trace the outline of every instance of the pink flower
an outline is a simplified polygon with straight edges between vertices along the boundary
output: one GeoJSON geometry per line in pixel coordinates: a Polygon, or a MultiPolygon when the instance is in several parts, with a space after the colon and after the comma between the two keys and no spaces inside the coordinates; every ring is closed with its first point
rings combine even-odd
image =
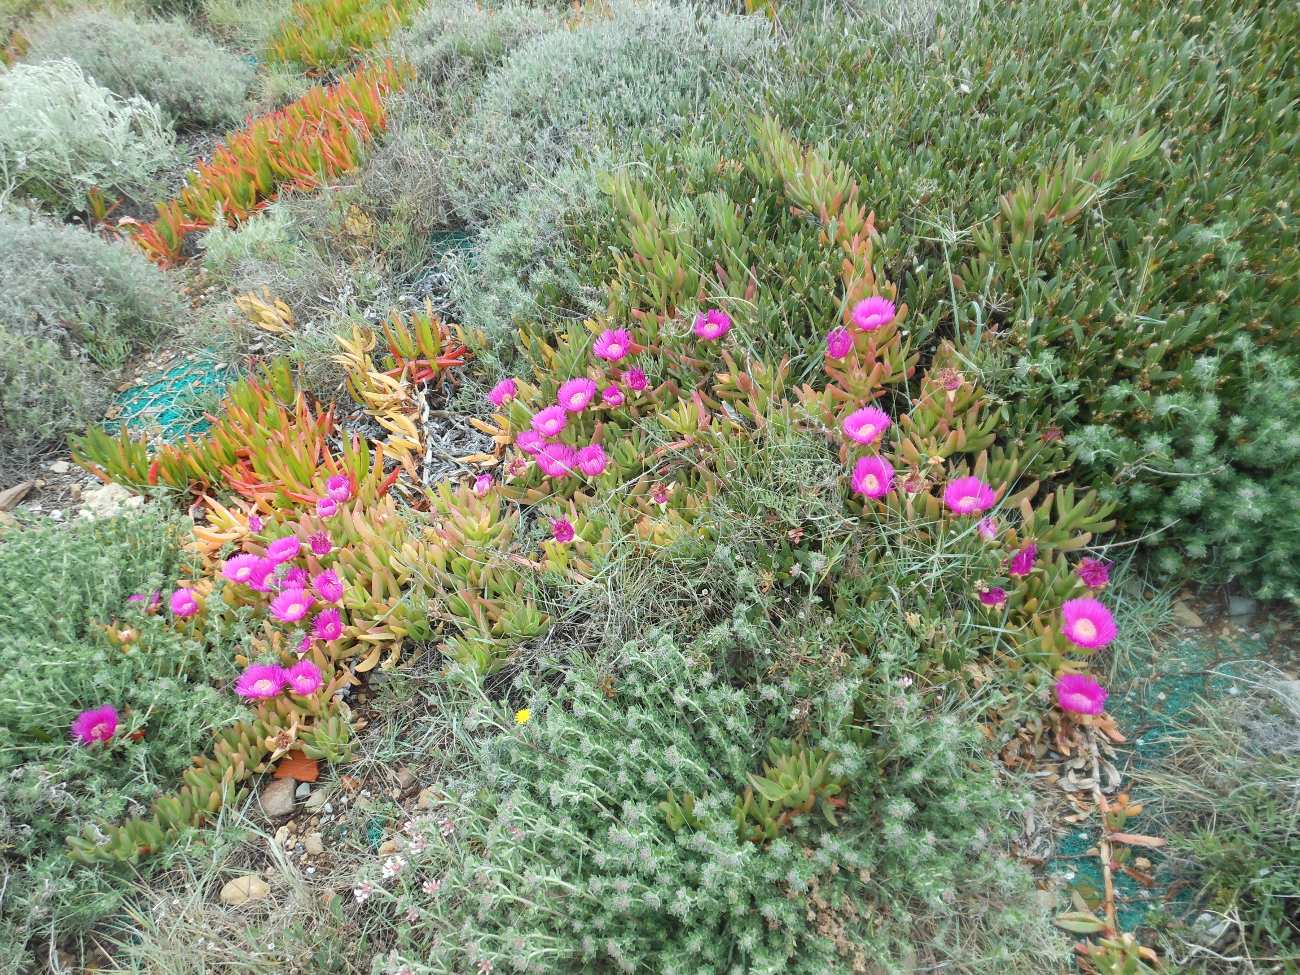
{"type": "Polygon", "coordinates": [[[527,455],[534,456],[545,446],[545,441],[542,435],[532,430],[527,430],[519,433],[516,437],[516,446],[527,455]]]}
{"type": "Polygon", "coordinates": [[[989,517],[985,517],[978,522],[977,531],[980,537],[985,541],[993,541],[997,536],[998,532],[996,519],[989,517]]]}
{"type": "Polygon", "coordinates": [[[706,341],[715,341],[722,338],[732,327],[732,321],[729,315],[720,309],[712,309],[696,316],[693,326],[694,334],[699,338],[706,341]]]}
{"type": "Polygon", "coordinates": [[[497,383],[488,394],[488,399],[491,404],[500,408],[514,398],[517,392],[517,384],[513,378],[507,378],[497,383]]]}
{"type": "Polygon", "coordinates": [[[609,385],[602,392],[602,401],[604,405],[611,407],[616,407],[621,406],[624,402],[624,395],[617,385],[609,385]]]}
{"type": "Polygon", "coordinates": [[[258,592],[266,592],[270,587],[269,581],[277,567],[276,563],[268,558],[259,558],[255,567],[247,582],[248,586],[258,592]]]}
{"type": "Polygon", "coordinates": [[[841,359],[848,355],[853,347],[853,338],[846,328],[838,327],[829,332],[826,337],[826,357],[830,359],[841,359]]]}
{"type": "Polygon", "coordinates": [[[479,497],[485,497],[491,488],[494,480],[490,474],[484,473],[477,476],[474,482],[472,489],[473,493],[479,497]]]}
{"type": "Polygon", "coordinates": [[[263,520],[258,515],[254,514],[249,516],[248,521],[248,528],[251,533],[260,533],[263,528],[263,520]]]}
{"type": "Polygon", "coordinates": [[[983,605],[994,608],[999,608],[1005,605],[1007,595],[1004,589],[1000,587],[993,587],[988,589],[982,590],[979,594],[979,599],[983,605]]]}
{"type": "Polygon", "coordinates": [[[886,459],[877,455],[858,459],[852,477],[852,486],[854,491],[872,499],[883,498],[891,489],[895,471],[886,459]]]}
{"type": "Polygon", "coordinates": [[[595,477],[603,474],[607,467],[608,460],[602,447],[596,443],[583,448],[577,452],[576,458],[579,469],[586,475],[590,477],[595,477]]]}
{"type": "Polygon", "coordinates": [[[1063,626],[1061,632],[1072,642],[1078,646],[1087,649],[1101,648],[1109,644],[1117,635],[1117,629],[1110,611],[1100,602],[1091,598],[1080,598],[1066,601],[1062,606],[1063,626]]]}
{"type": "Polygon", "coordinates": [[[1012,576],[1021,577],[1028,575],[1032,569],[1036,559],[1037,548],[1035,543],[1030,542],[1023,546],[1010,561],[1009,572],[1012,576]]]}
{"type": "Polygon", "coordinates": [[[332,603],[340,601],[344,594],[344,588],[336,572],[332,569],[322,571],[313,578],[312,585],[315,591],[322,601],[332,603]]]}
{"type": "Polygon", "coordinates": [[[1110,563],[1090,558],[1086,558],[1081,561],[1076,570],[1077,574],[1088,589],[1100,589],[1108,585],[1110,563]]]}
{"type": "Polygon", "coordinates": [[[179,588],[172,593],[170,600],[170,606],[172,613],[178,617],[185,618],[195,615],[199,609],[199,604],[192,591],[186,588],[179,588]]]}
{"type": "Polygon", "coordinates": [[[311,535],[309,539],[310,548],[317,557],[323,557],[329,554],[333,549],[333,542],[329,532],[323,531],[311,535]]]}
{"type": "Polygon", "coordinates": [[[651,497],[654,502],[662,506],[667,504],[669,499],[669,493],[666,487],[659,485],[653,491],[651,497]]]}
{"type": "Polygon", "coordinates": [[[305,697],[313,694],[323,685],[323,676],[319,668],[311,660],[302,659],[283,673],[289,688],[290,692],[296,696],[305,697]]]}
{"type": "Polygon", "coordinates": [[[304,618],[314,603],[314,597],[302,588],[285,590],[273,599],[270,605],[271,612],[278,620],[289,623],[296,622],[304,618]]]}
{"type": "Polygon", "coordinates": [[[536,460],[539,468],[549,477],[561,479],[574,472],[578,466],[577,452],[573,447],[560,443],[548,444],[537,456],[536,460]]]}
{"type": "Polygon", "coordinates": [[[147,602],[147,611],[152,611],[158,608],[161,604],[161,591],[155,591],[147,597],[143,594],[132,594],[127,599],[127,603],[134,603],[147,602]]]}
{"type": "Polygon", "coordinates": [[[343,628],[340,612],[332,607],[321,611],[315,618],[313,625],[313,635],[318,639],[329,641],[338,639],[342,636],[343,628]]]}
{"type": "Polygon", "coordinates": [[[996,495],[992,488],[976,476],[967,476],[951,481],[947,486],[944,493],[944,503],[953,512],[959,515],[969,515],[982,512],[993,506],[996,500],[996,495]]]}
{"type": "Polygon", "coordinates": [[[565,410],[571,413],[580,412],[586,408],[594,397],[598,389],[594,381],[584,377],[580,377],[566,381],[560,386],[557,395],[557,401],[565,410]]]}
{"type": "Polygon", "coordinates": [[[338,510],[338,503],[329,497],[325,497],[318,500],[315,508],[317,516],[323,518],[328,518],[334,516],[338,510]]]}
{"type": "Polygon", "coordinates": [[[625,330],[619,329],[617,330],[606,330],[598,336],[593,346],[593,351],[596,356],[611,362],[617,362],[624,358],[630,350],[632,341],[630,334],[625,330]]]}
{"type": "Polygon", "coordinates": [[[267,664],[254,664],[249,666],[237,680],[235,688],[237,694],[248,699],[268,699],[276,696],[284,689],[287,679],[285,671],[277,665],[267,664]]]}
{"type": "Polygon", "coordinates": [[[350,477],[344,474],[337,474],[330,477],[325,484],[328,497],[336,502],[341,503],[348,501],[353,495],[353,486],[350,477]]]}
{"type": "Polygon", "coordinates": [[[1083,674],[1066,673],[1060,676],[1055,683],[1056,701],[1063,710],[1079,714],[1096,716],[1102,713],[1109,693],[1095,681],[1083,674]]]}
{"type": "Polygon", "coordinates": [[[295,536],[288,536],[271,541],[267,549],[266,556],[273,562],[277,564],[292,560],[298,556],[301,548],[300,540],[295,536]]]}
{"type": "Polygon", "coordinates": [[[84,745],[90,745],[96,742],[106,742],[113,738],[117,729],[119,717],[115,708],[111,706],[103,706],[98,708],[82,711],[71,724],[70,731],[73,738],[84,745]]]}
{"type": "Polygon", "coordinates": [[[300,655],[308,653],[311,649],[313,643],[311,634],[304,634],[299,643],[297,649],[298,654],[300,655]]]}
{"type": "Polygon", "coordinates": [[[632,368],[625,373],[623,378],[629,389],[638,392],[644,391],[648,386],[648,380],[644,371],[639,368],[632,368]]]}
{"type": "Polygon", "coordinates": [[[236,583],[247,584],[254,578],[258,570],[261,560],[258,556],[249,554],[240,554],[227,559],[223,564],[221,572],[223,578],[236,583]]]}
{"type": "Polygon", "coordinates": [[[285,570],[279,577],[278,586],[281,590],[302,589],[307,586],[308,577],[306,570],[300,567],[294,566],[285,570]]]}
{"type": "Polygon", "coordinates": [[[883,411],[874,407],[867,407],[858,410],[848,416],[843,422],[843,430],[850,439],[861,444],[870,444],[878,440],[891,423],[889,416],[883,411]]]}
{"type": "Polygon", "coordinates": [[[565,427],[567,420],[566,410],[563,406],[555,405],[543,409],[534,415],[531,420],[532,430],[542,437],[553,437],[558,435],[565,427]]]}
{"type": "Polygon", "coordinates": [[[555,541],[562,544],[572,541],[575,536],[574,528],[570,522],[565,518],[555,519],[552,523],[552,532],[555,541]]]}
{"type": "Polygon", "coordinates": [[[893,321],[896,315],[895,305],[887,299],[880,296],[872,296],[857,303],[854,307],[851,314],[851,320],[854,326],[860,330],[866,332],[874,331],[893,321]]]}

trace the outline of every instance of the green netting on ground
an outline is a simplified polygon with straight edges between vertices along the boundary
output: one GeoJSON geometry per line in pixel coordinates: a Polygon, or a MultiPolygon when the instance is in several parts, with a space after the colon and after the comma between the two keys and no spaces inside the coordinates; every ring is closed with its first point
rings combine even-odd
{"type": "Polygon", "coordinates": [[[237,377],[236,369],[207,356],[189,358],[164,370],[144,376],[138,383],[118,395],[116,402],[116,419],[136,431],[148,432],[165,441],[174,442],[206,431],[211,424],[205,414],[213,409],[226,389],[237,377]]]}
{"type": "MultiPolygon", "coordinates": [[[[1120,748],[1116,763],[1134,800],[1141,802],[1140,790],[1130,790],[1130,774],[1159,766],[1171,749],[1180,729],[1191,723],[1195,706],[1203,700],[1213,701],[1238,692],[1235,678],[1248,676],[1253,662],[1265,649],[1258,635],[1235,641],[1207,635],[1203,638],[1184,639],[1164,648],[1152,657],[1127,659],[1112,678],[1107,709],[1130,741],[1120,748]]],[[[1140,849],[1136,852],[1153,862],[1157,885],[1149,890],[1118,870],[1114,878],[1119,924],[1127,932],[1141,927],[1153,909],[1184,917],[1192,908],[1192,892],[1165,868],[1159,850],[1140,849]]],[[[1063,837],[1047,870],[1091,899],[1104,888],[1098,856],[1087,854],[1099,844],[1096,823],[1074,829],[1063,837]]],[[[1145,813],[1125,824],[1126,833],[1157,832],[1145,813]]]]}

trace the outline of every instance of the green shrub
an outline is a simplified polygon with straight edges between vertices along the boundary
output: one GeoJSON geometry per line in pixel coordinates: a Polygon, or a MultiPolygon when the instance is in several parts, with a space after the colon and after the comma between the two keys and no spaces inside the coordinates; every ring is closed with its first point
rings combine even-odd
{"type": "Polygon", "coordinates": [[[46,445],[96,419],[104,397],[103,371],[121,365],[125,358],[182,321],[187,312],[165,275],[128,244],[108,241],[81,228],[63,225],[15,207],[0,211],[0,265],[6,269],[0,287],[0,329],[7,338],[0,346],[0,466],[7,475],[46,445]]]}
{"type": "Polygon", "coordinates": [[[178,159],[173,137],[156,106],[139,96],[120,97],[91,79],[70,59],[34,64],[20,64],[0,74],[0,114],[6,121],[0,132],[0,201],[15,191],[29,195],[64,213],[85,209],[88,191],[97,189],[110,198],[120,195],[144,198],[155,185],[155,178],[178,159]]]}
{"type": "Polygon", "coordinates": [[[31,46],[24,60],[32,64],[66,58],[76,62],[92,80],[122,97],[139,96],[156,104],[176,127],[214,127],[230,125],[242,117],[245,97],[254,74],[252,65],[199,34],[182,20],[145,21],[104,11],[87,10],[49,21],[31,32],[31,46]]]}
{"type": "MultiPolygon", "coordinates": [[[[0,713],[0,855],[7,880],[0,916],[0,960],[19,958],[27,945],[72,938],[118,906],[129,887],[124,875],[101,867],[75,868],[65,854],[64,839],[87,824],[140,812],[190,764],[191,755],[203,750],[210,732],[241,714],[242,708],[222,686],[234,676],[229,656],[211,653],[205,642],[215,634],[189,634],[165,613],[150,614],[127,597],[162,590],[165,596],[176,581],[180,564],[181,522],[148,510],[100,521],[8,530],[0,544],[0,713]],[[109,748],[72,743],[68,726],[81,710],[114,705],[121,719],[109,748]],[[137,639],[119,647],[107,633],[108,626],[136,631],[137,639]]],[[[19,962],[14,970],[33,970],[19,962]]]]}

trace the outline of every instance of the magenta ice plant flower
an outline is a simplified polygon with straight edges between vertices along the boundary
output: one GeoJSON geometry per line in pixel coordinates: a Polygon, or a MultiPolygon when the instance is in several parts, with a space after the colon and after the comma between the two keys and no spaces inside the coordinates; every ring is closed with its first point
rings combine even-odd
{"type": "Polygon", "coordinates": [[[1108,691],[1095,681],[1084,674],[1068,673],[1060,676],[1055,683],[1056,702],[1063,710],[1078,714],[1094,716],[1099,715],[1103,712],[1108,696],[1108,691]]]}
{"type": "Polygon", "coordinates": [[[257,576],[262,559],[256,555],[248,554],[239,554],[227,559],[223,564],[221,572],[223,578],[235,583],[248,584],[257,576]]]}
{"type": "Polygon", "coordinates": [[[578,467],[578,453],[576,449],[566,444],[556,443],[546,445],[539,453],[536,458],[536,462],[543,473],[552,478],[561,479],[574,472],[578,467]]]}
{"type": "Polygon", "coordinates": [[[313,635],[318,639],[329,641],[338,639],[342,636],[343,630],[342,618],[338,610],[332,607],[323,610],[316,616],[313,622],[313,635]]]}
{"type": "Polygon", "coordinates": [[[557,395],[557,403],[570,413],[578,413],[585,409],[591,402],[597,391],[596,383],[589,378],[579,377],[567,381],[560,386],[557,395]]]}
{"type": "Polygon", "coordinates": [[[297,566],[292,566],[285,569],[278,578],[278,588],[282,590],[299,589],[305,589],[308,583],[308,576],[306,570],[297,566]]]}
{"type": "Polygon", "coordinates": [[[329,497],[325,497],[318,500],[315,507],[316,513],[318,517],[325,518],[333,517],[338,511],[338,503],[329,497]]]}
{"type": "Polygon", "coordinates": [[[567,422],[567,416],[565,408],[559,405],[554,405],[542,409],[531,418],[532,430],[542,437],[553,437],[562,432],[567,422]]]}
{"type": "Polygon", "coordinates": [[[625,398],[620,388],[616,385],[608,385],[602,392],[602,401],[604,405],[615,408],[624,404],[625,398]]]}
{"type": "Polygon", "coordinates": [[[979,599],[983,605],[993,608],[999,608],[1005,605],[1007,597],[1005,589],[998,587],[990,587],[979,592],[979,599]]]}
{"type": "Polygon", "coordinates": [[[195,615],[199,609],[199,603],[191,590],[187,588],[179,588],[172,593],[170,600],[170,609],[175,616],[185,618],[195,615]]]}
{"type": "Polygon", "coordinates": [[[602,447],[596,443],[580,449],[576,456],[577,464],[582,473],[590,477],[595,477],[604,473],[608,464],[608,459],[602,447]]]}
{"type": "Polygon", "coordinates": [[[858,302],[854,307],[851,314],[851,321],[856,328],[865,332],[875,331],[893,321],[896,315],[896,309],[894,303],[881,296],[872,296],[858,302]]]}
{"type": "Polygon", "coordinates": [[[320,689],[323,683],[323,676],[319,668],[311,660],[301,659],[284,673],[285,680],[291,693],[296,696],[305,697],[313,694],[320,689]]]}
{"type": "Polygon", "coordinates": [[[313,596],[303,588],[285,590],[273,599],[270,605],[272,615],[282,622],[291,623],[300,621],[307,615],[315,601],[313,596]]]}
{"type": "Polygon", "coordinates": [[[977,531],[981,539],[987,542],[995,539],[998,533],[997,520],[991,517],[985,517],[978,522],[977,527],[977,531]]]}
{"type": "Polygon", "coordinates": [[[559,518],[552,521],[552,533],[555,541],[562,544],[572,541],[575,536],[574,526],[567,519],[559,518]]]}
{"type": "Polygon", "coordinates": [[[267,547],[266,557],[276,564],[287,562],[297,557],[301,549],[301,542],[297,537],[292,535],[273,540],[267,547]]]}
{"type": "Polygon", "coordinates": [[[618,362],[626,356],[631,348],[632,340],[628,331],[621,329],[610,329],[602,332],[597,338],[593,346],[593,351],[596,356],[611,362],[618,362]]]}
{"type": "Polygon", "coordinates": [[[1023,577],[1029,574],[1035,563],[1037,555],[1037,547],[1035,543],[1030,542],[1025,545],[1011,558],[1008,571],[1012,576],[1023,577]]]}
{"type": "Polygon", "coordinates": [[[330,477],[326,483],[326,490],[328,497],[338,503],[343,503],[349,500],[353,494],[353,485],[349,476],[344,474],[337,474],[330,477]]]}
{"type": "Polygon", "coordinates": [[[108,705],[83,711],[71,722],[70,731],[73,738],[84,745],[91,745],[97,742],[107,742],[113,738],[117,729],[119,718],[118,713],[114,707],[108,705]]]}
{"type": "Polygon", "coordinates": [[[859,444],[871,444],[880,438],[892,421],[884,411],[874,407],[865,407],[850,414],[843,422],[844,434],[859,444]]]}
{"type": "Polygon", "coordinates": [[[693,328],[694,334],[699,338],[706,341],[715,341],[721,339],[732,327],[732,320],[727,313],[719,309],[711,309],[697,315],[694,321],[693,328]]]}
{"type": "Polygon", "coordinates": [[[493,479],[491,474],[483,473],[476,476],[472,489],[473,493],[479,497],[485,497],[489,492],[493,484],[493,479]]]}
{"type": "Polygon", "coordinates": [[[265,592],[269,590],[272,578],[277,568],[277,564],[270,559],[264,558],[259,558],[253,572],[247,581],[248,586],[258,592],[265,592]]]}
{"type": "Polygon", "coordinates": [[[329,554],[333,549],[333,543],[331,535],[326,531],[321,531],[311,535],[309,539],[309,543],[312,553],[318,557],[323,557],[329,554]]]}
{"type": "Polygon", "coordinates": [[[297,652],[300,656],[309,652],[311,649],[313,641],[311,634],[308,633],[303,636],[299,642],[297,649],[297,652]]]}
{"type": "Polygon", "coordinates": [[[335,603],[341,600],[344,594],[344,587],[337,573],[332,569],[327,569],[317,574],[312,580],[313,589],[323,602],[335,603]]]}
{"type": "Polygon", "coordinates": [[[527,430],[519,433],[516,437],[516,445],[523,453],[533,456],[540,452],[547,443],[541,434],[533,430],[527,430]]]}
{"type": "Polygon", "coordinates": [[[860,458],[856,463],[852,477],[852,486],[854,491],[872,499],[882,498],[891,490],[895,471],[886,459],[877,455],[860,458]]]}
{"type": "Polygon", "coordinates": [[[261,517],[255,514],[249,516],[248,521],[248,528],[250,532],[255,534],[261,532],[263,528],[263,521],[261,517]]]}
{"type": "Polygon", "coordinates": [[[993,489],[978,477],[968,476],[949,481],[944,493],[944,503],[953,512],[959,515],[970,515],[981,513],[994,505],[997,497],[993,489]]]}
{"type": "Polygon", "coordinates": [[[155,591],[148,596],[141,593],[132,594],[127,599],[127,603],[140,603],[147,602],[147,611],[151,611],[157,609],[161,604],[161,591],[155,591]]]}
{"type": "Polygon", "coordinates": [[[1098,600],[1091,598],[1080,598],[1066,601],[1062,606],[1063,627],[1061,631],[1071,642],[1084,649],[1098,649],[1104,647],[1114,640],[1118,631],[1110,611],[1098,600]]]}
{"type": "Polygon", "coordinates": [[[642,392],[648,388],[648,379],[645,372],[639,368],[631,368],[625,373],[623,378],[629,389],[635,392],[642,392]]]}
{"type": "Polygon", "coordinates": [[[268,699],[277,696],[285,687],[287,680],[286,673],[280,666],[272,664],[253,664],[246,668],[237,681],[235,688],[237,694],[248,699],[268,699]]]}
{"type": "Polygon", "coordinates": [[[511,401],[517,395],[517,384],[513,378],[506,378],[497,383],[488,394],[488,400],[493,406],[500,407],[511,401]]]}
{"type": "Polygon", "coordinates": [[[1076,570],[1077,574],[1086,587],[1090,589],[1101,589],[1109,583],[1109,577],[1110,563],[1090,558],[1086,558],[1081,561],[1076,570]]]}
{"type": "Polygon", "coordinates": [[[853,339],[848,330],[842,327],[838,327],[831,330],[826,337],[826,358],[838,360],[847,356],[853,347],[853,339]]]}

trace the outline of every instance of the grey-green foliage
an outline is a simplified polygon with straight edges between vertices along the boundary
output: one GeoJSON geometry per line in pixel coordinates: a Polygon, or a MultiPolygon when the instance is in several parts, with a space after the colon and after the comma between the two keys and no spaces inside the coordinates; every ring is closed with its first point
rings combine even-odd
{"type": "Polygon", "coordinates": [[[156,104],[176,127],[209,127],[230,125],[241,118],[246,95],[254,73],[252,65],[199,33],[183,20],[144,20],[103,10],[86,10],[47,21],[32,32],[31,46],[24,60],[33,64],[63,58],[71,59],[98,83],[122,97],[138,95],[156,104]]]}
{"type": "Polygon", "coordinates": [[[32,452],[95,418],[95,410],[103,405],[102,370],[119,366],[127,356],[181,321],[187,313],[166,276],[130,245],[106,240],[79,227],[67,226],[15,206],[0,209],[0,385],[0,470],[8,474],[32,452]]]}
{"type": "Polygon", "coordinates": [[[74,61],[63,59],[34,64],[21,63],[0,74],[0,200],[0,204],[14,192],[31,196],[65,214],[86,208],[88,192],[96,189],[108,197],[122,196],[147,197],[155,187],[158,175],[178,160],[174,137],[157,106],[139,96],[121,97],[88,77],[74,61]]]}
{"type": "Polygon", "coordinates": [[[485,701],[465,720],[459,740],[472,772],[439,786],[440,798],[396,878],[386,882],[378,870],[360,881],[361,897],[388,915],[413,910],[420,923],[397,927],[397,952],[375,970],[393,971],[406,957],[438,974],[474,970],[550,972],[822,973],[851,970],[868,959],[883,971],[902,972],[916,959],[986,959],[1001,971],[1042,971],[1034,965],[1061,956],[1026,874],[998,850],[1006,835],[1006,813],[1024,800],[980,755],[975,726],[928,690],[903,688],[897,680],[916,663],[915,647],[880,614],[876,658],[859,658],[832,680],[730,673],[713,662],[747,656],[735,630],[723,623],[694,640],[689,653],[663,634],[633,641],[602,663],[579,663],[568,671],[521,678],[515,699],[532,710],[528,723],[517,726],[508,709],[485,701]],[[805,815],[775,841],[761,846],[739,838],[733,807],[772,739],[798,739],[836,753],[833,772],[849,784],[835,826],[818,814],[805,815]],[[697,827],[670,828],[659,806],[670,790],[694,795],[697,827]],[[430,944],[428,930],[446,932],[430,944]]]}
{"type": "Polygon", "coordinates": [[[471,114],[457,132],[454,152],[447,161],[450,199],[462,219],[480,224],[510,214],[519,190],[541,183],[563,166],[599,147],[636,147],[644,140],[667,139],[694,115],[704,110],[713,91],[744,88],[762,67],[769,50],[765,20],[703,13],[692,7],[660,3],[632,4],[619,2],[605,14],[591,14],[571,28],[549,32],[526,44],[488,77],[471,114]]]}

